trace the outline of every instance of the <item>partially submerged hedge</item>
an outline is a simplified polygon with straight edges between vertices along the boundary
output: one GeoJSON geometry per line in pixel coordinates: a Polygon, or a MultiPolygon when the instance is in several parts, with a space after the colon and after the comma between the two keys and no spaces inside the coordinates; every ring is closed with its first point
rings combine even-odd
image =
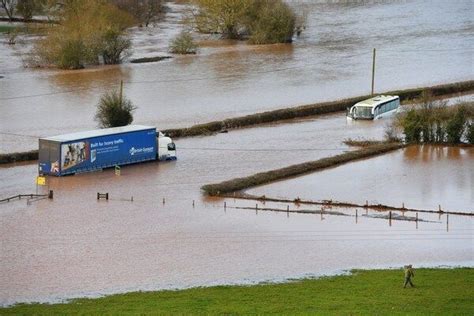
{"type": "Polygon", "coordinates": [[[38,152],[37,150],[33,150],[31,151],[25,152],[21,152],[5,154],[0,154],[0,164],[12,163],[16,162],[33,160],[37,160],[38,158],[38,152]]]}
{"type": "Polygon", "coordinates": [[[132,59],[131,58],[130,63],[149,63],[156,62],[172,58],[171,56],[156,56],[154,57],[147,57],[132,59]]]}
{"type": "MultiPolygon", "coordinates": [[[[268,111],[239,117],[195,125],[188,128],[170,129],[162,131],[172,137],[184,137],[204,135],[215,133],[223,130],[246,127],[250,126],[278,121],[312,116],[342,111],[344,111],[349,107],[362,100],[370,98],[370,95],[356,97],[337,101],[319,103],[268,111]]],[[[423,92],[428,92],[435,96],[439,96],[470,91],[474,89],[474,81],[466,81],[457,83],[403,90],[385,92],[381,94],[399,95],[401,101],[411,100],[421,97],[423,92]]]]}
{"type": "Polygon", "coordinates": [[[309,162],[298,164],[283,168],[259,173],[246,177],[234,179],[215,184],[204,185],[201,189],[208,195],[215,196],[238,191],[280,180],[336,166],[352,161],[375,156],[405,147],[405,145],[400,143],[386,143],[363,148],[357,151],[348,152],[338,155],[309,162]]]}
{"type": "MultiPolygon", "coordinates": [[[[240,117],[200,124],[187,128],[183,128],[162,130],[162,132],[174,138],[207,135],[229,129],[247,127],[260,124],[292,119],[312,116],[342,111],[360,101],[369,98],[369,95],[356,97],[337,101],[312,104],[269,111],[240,117]]],[[[435,96],[440,96],[466,92],[474,90],[474,80],[428,87],[386,92],[382,94],[395,94],[400,96],[401,101],[403,101],[420,98],[423,92],[428,92],[435,96]]],[[[0,155],[0,164],[17,161],[36,160],[38,156],[37,150],[25,153],[16,153],[0,155]]]]}
{"type": "Polygon", "coordinates": [[[342,142],[348,146],[357,147],[367,147],[384,143],[384,141],[374,140],[367,139],[363,139],[357,140],[349,138],[345,140],[342,142]]]}

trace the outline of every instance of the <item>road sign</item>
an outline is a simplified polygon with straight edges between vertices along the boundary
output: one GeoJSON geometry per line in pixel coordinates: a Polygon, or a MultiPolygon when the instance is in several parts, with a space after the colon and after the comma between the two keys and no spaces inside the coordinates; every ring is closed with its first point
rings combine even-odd
{"type": "Polygon", "coordinates": [[[36,184],[41,185],[46,185],[46,178],[42,176],[37,176],[36,180],[36,184]]]}

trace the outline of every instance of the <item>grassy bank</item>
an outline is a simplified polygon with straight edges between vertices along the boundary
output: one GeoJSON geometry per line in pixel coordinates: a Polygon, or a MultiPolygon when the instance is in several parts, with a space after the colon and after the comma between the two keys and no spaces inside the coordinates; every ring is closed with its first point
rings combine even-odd
{"type": "Polygon", "coordinates": [[[0,25],[0,33],[5,33],[14,31],[17,27],[16,26],[6,25],[0,25]]]}
{"type": "Polygon", "coordinates": [[[301,314],[324,315],[474,315],[474,307],[472,296],[474,281],[474,268],[460,268],[456,269],[415,269],[414,288],[403,289],[403,270],[355,270],[352,275],[303,280],[280,284],[270,284],[251,286],[223,286],[175,291],[141,292],[115,295],[97,299],[78,299],[66,304],[48,305],[44,304],[22,305],[0,310],[1,315],[19,314],[30,315],[68,315],[85,314],[89,315],[118,314],[122,315],[157,314],[301,314]]]}
{"type": "Polygon", "coordinates": [[[202,190],[209,195],[216,196],[246,189],[256,186],[276,181],[281,180],[311,172],[325,169],[330,167],[334,167],[348,162],[378,155],[404,147],[405,145],[398,143],[384,143],[362,148],[356,151],[348,152],[338,155],[309,162],[293,165],[283,168],[259,173],[249,176],[230,180],[215,184],[209,184],[202,187],[202,190]]]}
{"type": "MultiPolygon", "coordinates": [[[[349,107],[362,100],[369,98],[369,95],[362,96],[336,101],[319,103],[281,109],[252,114],[250,115],[205,123],[186,128],[164,130],[165,133],[172,137],[184,137],[204,135],[215,133],[224,130],[239,128],[279,121],[319,115],[336,112],[344,111],[349,107]]],[[[474,81],[460,82],[435,86],[385,92],[381,94],[388,94],[399,95],[401,102],[420,98],[424,91],[430,93],[433,97],[437,97],[457,93],[461,93],[474,90],[474,81]]]]}

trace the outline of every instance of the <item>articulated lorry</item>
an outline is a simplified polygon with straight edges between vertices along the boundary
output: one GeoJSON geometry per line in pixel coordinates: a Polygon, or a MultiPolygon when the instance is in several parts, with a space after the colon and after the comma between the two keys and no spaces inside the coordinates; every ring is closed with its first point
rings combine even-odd
{"type": "Polygon", "coordinates": [[[103,169],[109,167],[118,166],[153,160],[176,160],[176,148],[171,138],[157,132],[155,127],[138,125],[130,125],[128,126],[95,130],[61,135],[39,139],[39,174],[60,176],[103,169]]]}

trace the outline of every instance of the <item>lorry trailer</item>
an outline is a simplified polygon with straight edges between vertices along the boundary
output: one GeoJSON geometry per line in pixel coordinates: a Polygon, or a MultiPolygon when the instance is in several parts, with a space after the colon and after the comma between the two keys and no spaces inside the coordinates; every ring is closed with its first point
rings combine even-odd
{"type": "Polygon", "coordinates": [[[38,169],[40,175],[49,175],[60,176],[103,169],[105,168],[155,160],[176,160],[176,150],[175,145],[170,138],[157,131],[155,127],[139,125],[129,125],[127,126],[80,132],[43,138],[39,138],[39,162],[38,169]]]}

